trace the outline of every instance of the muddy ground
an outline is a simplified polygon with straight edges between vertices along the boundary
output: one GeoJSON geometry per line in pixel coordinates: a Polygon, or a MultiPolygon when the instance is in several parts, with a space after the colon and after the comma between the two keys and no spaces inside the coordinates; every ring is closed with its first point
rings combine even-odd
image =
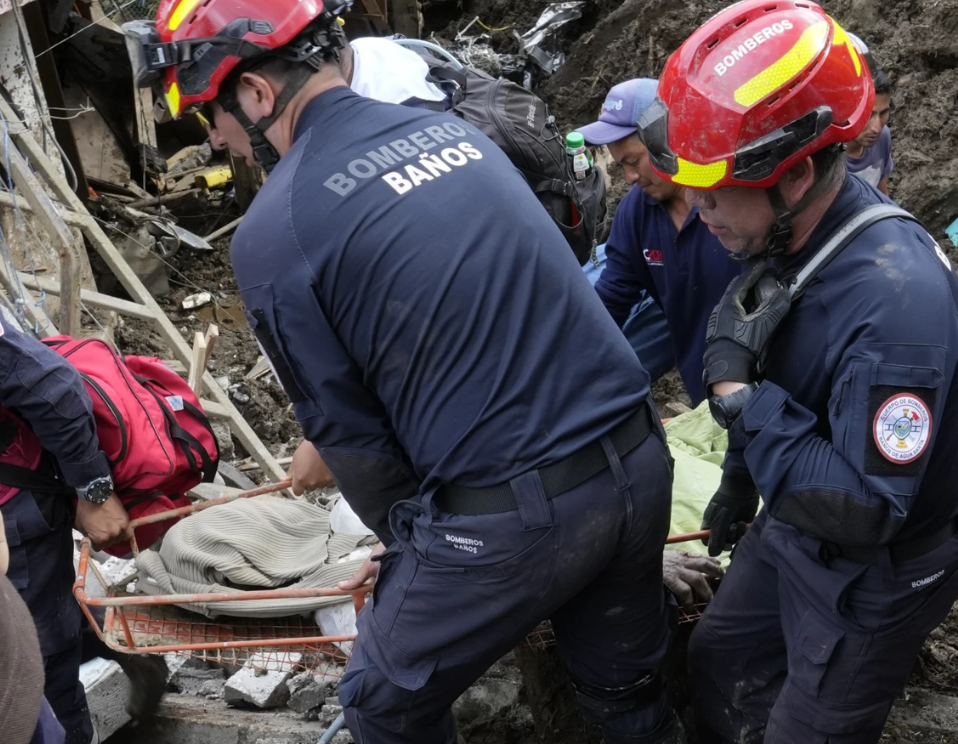
{"type": "MultiPolygon", "coordinates": [[[[891,196],[923,221],[956,261],[958,254],[944,236],[944,229],[958,214],[958,121],[953,113],[958,107],[958,0],[834,0],[825,6],[845,27],[867,40],[878,62],[896,83],[891,122],[896,169],[891,178],[891,196]]],[[[727,3],[722,0],[592,0],[581,19],[562,29],[560,42],[569,59],[557,73],[538,87],[565,131],[593,119],[609,87],[628,78],[659,75],[667,57],[696,26],[727,3]]],[[[290,455],[302,435],[284,394],[271,376],[252,381],[243,379],[260,357],[245,321],[228,260],[228,239],[218,241],[212,254],[182,253],[172,259],[174,292],[160,301],[187,339],[214,320],[222,332],[210,367],[214,377],[228,377],[234,401],[276,456],[290,455]],[[215,302],[199,311],[183,312],[179,305],[188,294],[211,291],[215,302]]],[[[467,744],[538,742],[545,744],[585,744],[598,740],[594,731],[581,722],[555,651],[522,651],[516,656],[525,681],[516,709],[493,719],[472,721],[463,732],[467,744]]],[[[477,16],[490,28],[508,28],[493,35],[492,45],[503,53],[517,50],[512,31],[530,29],[545,4],[537,0],[422,0],[427,36],[452,39],[457,30],[477,16]]],[[[911,680],[912,689],[958,695],[958,614],[954,614],[928,641],[911,680]]],[[[117,331],[117,342],[126,353],[161,354],[159,339],[141,323],[127,319],[117,331]]],[[[890,723],[883,742],[958,744],[958,735],[933,734],[890,723]]],[[[660,407],[674,400],[687,400],[680,379],[673,373],[657,383],[654,394],[660,407]]],[[[616,204],[626,190],[620,174],[613,172],[612,206],[616,204]]],[[[672,694],[681,709],[684,697],[681,685],[672,694]]],[[[236,441],[236,457],[246,455],[236,441]]]]}

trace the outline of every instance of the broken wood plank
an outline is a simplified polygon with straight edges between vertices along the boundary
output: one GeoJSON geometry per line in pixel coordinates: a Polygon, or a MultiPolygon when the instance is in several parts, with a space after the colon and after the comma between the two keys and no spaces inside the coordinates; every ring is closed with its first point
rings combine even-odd
{"type": "Polygon", "coordinates": [[[260,378],[271,372],[271,367],[269,361],[266,357],[261,357],[257,362],[245,376],[245,380],[255,380],[260,378]]]}
{"type": "Polygon", "coordinates": [[[205,335],[206,349],[206,353],[204,361],[204,369],[208,366],[211,359],[214,348],[219,337],[219,330],[217,325],[211,323],[205,335]]]}
{"type": "MultiPolygon", "coordinates": [[[[147,320],[153,320],[153,315],[140,304],[81,288],[80,293],[80,301],[89,305],[116,312],[122,315],[147,320]]],[[[54,296],[60,296],[60,285],[58,281],[52,279],[39,277],[34,278],[31,274],[19,272],[19,277],[22,284],[29,289],[41,291],[54,296]]]]}
{"type": "MultiPolygon", "coordinates": [[[[8,207],[12,209],[16,209],[33,214],[33,205],[23,197],[9,192],[0,190],[0,206],[8,207]]],[[[84,228],[94,219],[88,215],[80,215],[65,209],[60,215],[63,220],[70,226],[84,228]]]]}
{"type": "Polygon", "coordinates": [[[134,209],[157,206],[177,200],[193,194],[199,193],[201,189],[195,188],[177,192],[176,191],[147,199],[142,199],[131,203],[127,206],[134,209]]]}
{"type": "Polygon", "coordinates": [[[212,233],[204,238],[207,242],[211,242],[233,231],[241,224],[243,217],[241,216],[224,226],[216,230],[212,233]]]}
{"type": "Polygon", "coordinates": [[[198,397],[201,395],[201,382],[203,375],[206,370],[207,350],[207,342],[205,336],[199,332],[195,332],[194,337],[190,370],[187,381],[189,386],[198,397]]]}

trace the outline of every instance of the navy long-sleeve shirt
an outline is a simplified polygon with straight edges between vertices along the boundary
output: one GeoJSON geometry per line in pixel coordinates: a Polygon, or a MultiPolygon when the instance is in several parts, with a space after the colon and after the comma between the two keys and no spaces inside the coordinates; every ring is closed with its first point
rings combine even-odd
{"type": "Polygon", "coordinates": [[[54,456],[59,463],[65,482],[72,487],[82,486],[99,477],[109,476],[111,472],[106,456],[100,449],[95,427],[92,403],[78,371],[63,358],[34,338],[17,330],[0,318],[0,407],[13,411],[30,427],[44,448],[54,456]]]}
{"type": "Polygon", "coordinates": [[[507,157],[479,131],[455,117],[376,102],[335,87],[309,103],[296,127],[295,141],[254,201],[231,246],[233,264],[250,322],[293,402],[306,437],[319,448],[349,502],[388,501],[444,482],[476,487],[502,483],[525,471],[560,460],[603,435],[637,410],[649,395],[649,379],[622,333],[616,328],[554,224],[507,157]]]}
{"type": "MultiPolygon", "coordinates": [[[[958,460],[953,451],[958,432],[958,278],[937,243],[915,222],[888,218],[866,229],[827,265],[791,309],[770,346],[767,376],[735,425],[744,444],[744,460],[771,514],[811,535],[842,544],[872,546],[929,534],[958,516],[958,460]]],[[[778,262],[785,276],[796,273],[839,226],[864,205],[890,201],[858,179],[850,177],[801,252],[778,262]]]]}
{"type": "Polygon", "coordinates": [[[729,284],[742,270],[742,266],[731,259],[728,252],[699,218],[697,208],[692,209],[681,229],[677,229],[665,205],[645,194],[638,186],[633,186],[617,209],[606,248],[607,264],[596,285],[596,291],[617,324],[622,327],[644,288],[665,311],[678,369],[694,406],[704,400],[703,359],[708,319],[729,284]]]}

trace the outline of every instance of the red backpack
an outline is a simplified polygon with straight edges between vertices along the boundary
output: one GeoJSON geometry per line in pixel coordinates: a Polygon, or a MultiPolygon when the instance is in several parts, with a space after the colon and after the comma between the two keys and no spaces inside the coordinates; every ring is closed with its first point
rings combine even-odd
{"type": "MultiPolygon", "coordinates": [[[[45,344],[69,361],[80,372],[92,401],[100,447],[110,461],[115,489],[132,520],[190,505],[184,494],[200,482],[211,482],[216,474],[219,455],[215,437],[196,396],[183,379],[159,359],[134,356],[122,357],[106,343],[97,339],[76,340],[65,335],[43,340],[45,344]]],[[[30,475],[45,480],[42,484],[27,478],[7,478],[8,465],[36,468],[40,443],[27,427],[21,426],[14,444],[19,445],[13,453],[5,452],[0,461],[4,466],[0,479],[11,485],[36,490],[65,490],[64,485],[41,467],[30,475]]],[[[158,540],[177,520],[170,520],[136,529],[137,547],[144,549],[158,540]]],[[[107,552],[125,557],[132,550],[127,542],[110,548],[107,552]]]]}

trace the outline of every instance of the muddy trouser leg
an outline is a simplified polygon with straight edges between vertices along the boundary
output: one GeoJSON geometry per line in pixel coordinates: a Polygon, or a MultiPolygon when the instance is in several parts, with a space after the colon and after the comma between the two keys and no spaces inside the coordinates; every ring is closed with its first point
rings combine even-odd
{"type": "Polygon", "coordinates": [[[736,548],[728,571],[719,589],[690,638],[688,653],[690,687],[700,741],[704,744],[715,742],[739,742],[743,744],[763,741],[767,717],[777,698],[786,674],[787,662],[779,608],[777,567],[768,560],[760,540],[767,517],[763,511],[736,548]]]}
{"type": "Polygon", "coordinates": [[[81,613],[71,591],[74,577],[71,509],[67,496],[22,491],[3,507],[3,519],[11,555],[8,577],[19,592],[30,610],[36,626],[46,671],[45,695],[66,732],[66,744],[88,744],[93,737],[93,728],[79,676],[81,653],[81,613]]]}
{"type": "Polygon", "coordinates": [[[922,556],[893,565],[887,548],[880,550],[875,565],[866,565],[830,555],[818,540],[800,536],[794,528],[769,518],[764,537],[779,566],[782,625],[788,649],[788,675],[769,718],[765,741],[784,744],[877,744],[891,705],[903,689],[926,637],[945,617],[958,596],[958,537],[922,556]]]}
{"type": "MultiPolygon", "coordinates": [[[[476,517],[439,512],[430,495],[396,504],[391,514],[391,527],[397,541],[384,555],[371,603],[359,614],[359,637],[339,689],[350,731],[358,744],[454,744],[457,730],[450,708],[452,702],[488,668],[542,621],[596,581],[621,554],[620,542],[628,541],[635,508],[644,495],[663,502],[662,511],[668,513],[668,466],[661,443],[653,434],[621,460],[626,476],[642,488],[628,495],[619,490],[617,478],[610,468],[553,499],[546,499],[537,472],[518,477],[511,483],[519,509],[476,517]]],[[[621,678],[633,685],[640,678],[629,663],[621,678]]],[[[634,630],[660,639],[668,633],[659,627],[634,630]]],[[[660,554],[667,524],[656,537],[660,554]]]]}
{"type": "MultiPolygon", "coordinates": [[[[669,466],[656,467],[652,452],[644,470],[631,463],[613,463],[613,474],[619,478],[618,489],[628,516],[611,562],[592,582],[551,616],[561,656],[570,673],[584,717],[599,726],[606,744],[662,744],[676,741],[676,724],[667,701],[659,672],[667,653],[676,615],[674,602],[663,586],[662,554],[670,523],[671,481],[669,466]]],[[[560,556],[560,570],[565,570],[579,558],[574,554],[560,556]]],[[[653,435],[650,447],[657,446],[660,460],[666,462],[667,450],[653,435]]]]}

